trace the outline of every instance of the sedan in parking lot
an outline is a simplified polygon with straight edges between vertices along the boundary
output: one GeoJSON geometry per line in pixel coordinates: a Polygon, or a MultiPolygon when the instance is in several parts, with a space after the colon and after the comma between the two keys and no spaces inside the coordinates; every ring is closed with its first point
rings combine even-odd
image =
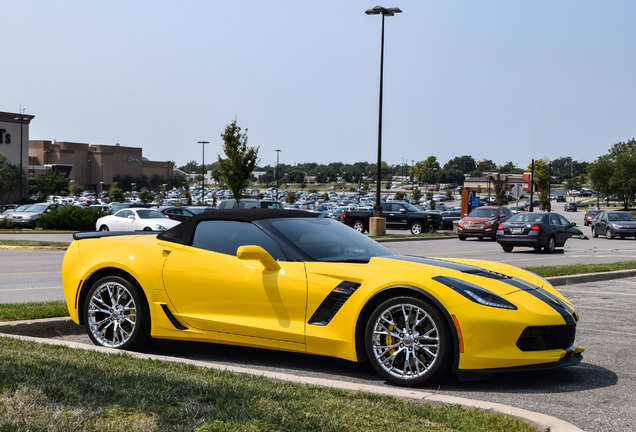
{"type": "Polygon", "coordinates": [[[587,210],[584,216],[584,225],[586,226],[590,225],[593,219],[600,213],[601,213],[601,210],[587,210]]]}
{"type": "Polygon", "coordinates": [[[126,208],[119,211],[112,215],[105,216],[98,219],[96,223],[96,229],[99,231],[164,231],[178,225],[179,221],[169,219],[158,210],[145,208],[126,208]]]}
{"type": "Polygon", "coordinates": [[[15,226],[26,228],[36,228],[36,222],[42,214],[64,208],[67,205],[54,203],[37,203],[29,206],[20,211],[15,211],[11,213],[9,217],[15,226]]]}
{"type": "Polygon", "coordinates": [[[600,212],[593,220],[591,229],[593,237],[597,237],[600,235],[604,235],[607,239],[611,239],[615,237],[625,238],[631,236],[636,238],[636,219],[629,212],[614,211],[600,212]]]}
{"type": "Polygon", "coordinates": [[[575,223],[569,221],[563,216],[557,213],[537,212],[518,213],[507,221],[499,225],[497,232],[496,240],[502,247],[505,252],[511,252],[515,246],[533,247],[537,252],[544,248],[546,252],[553,253],[556,247],[563,247],[567,239],[574,236],[582,238],[586,238],[582,232],[577,228],[575,223]]]}

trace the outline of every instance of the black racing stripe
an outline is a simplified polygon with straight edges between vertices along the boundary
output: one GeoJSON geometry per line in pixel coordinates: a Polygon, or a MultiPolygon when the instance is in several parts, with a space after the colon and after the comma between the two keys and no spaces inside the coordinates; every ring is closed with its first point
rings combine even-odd
{"type": "Polygon", "coordinates": [[[565,305],[560,302],[553,301],[546,291],[542,289],[538,289],[536,290],[531,290],[525,291],[529,294],[532,295],[541,300],[551,307],[562,316],[566,324],[575,324],[576,322],[573,316],[569,311],[565,309],[565,305]]]}
{"type": "Polygon", "coordinates": [[[485,277],[493,279],[499,279],[504,280],[510,278],[509,276],[482,268],[476,266],[448,261],[432,258],[426,258],[410,256],[393,256],[388,259],[394,259],[418,263],[449,269],[468,274],[485,277]]]}

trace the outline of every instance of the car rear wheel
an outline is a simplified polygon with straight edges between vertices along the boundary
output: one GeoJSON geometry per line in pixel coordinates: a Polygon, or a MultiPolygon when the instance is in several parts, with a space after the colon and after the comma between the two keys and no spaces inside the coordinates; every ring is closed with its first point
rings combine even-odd
{"type": "Polygon", "coordinates": [[[359,232],[364,233],[366,229],[364,222],[361,220],[356,220],[355,222],[354,220],[353,227],[354,229],[359,232]]]}
{"type": "Polygon", "coordinates": [[[594,228],[593,226],[591,229],[593,238],[597,238],[598,237],[598,233],[597,232],[594,228]]]}
{"type": "Polygon", "coordinates": [[[504,252],[512,252],[512,251],[514,247],[511,245],[502,245],[502,248],[504,252]]]}
{"type": "Polygon", "coordinates": [[[100,225],[99,231],[109,231],[109,227],[106,225],[102,225],[101,227],[100,225]]]}
{"type": "Polygon", "coordinates": [[[391,382],[405,386],[417,386],[437,380],[447,373],[452,350],[450,333],[442,316],[431,304],[415,297],[405,296],[390,299],[379,305],[370,316],[365,333],[365,346],[369,360],[378,373],[391,382]]]}
{"type": "Polygon", "coordinates": [[[416,235],[420,234],[425,231],[424,230],[423,224],[419,222],[415,222],[411,224],[411,228],[410,229],[412,234],[416,235]]]}
{"type": "Polygon", "coordinates": [[[546,246],[545,247],[545,251],[549,253],[553,253],[555,251],[556,247],[556,242],[554,237],[550,237],[546,246]]]}
{"type": "Polygon", "coordinates": [[[97,345],[112,348],[140,350],[150,345],[152,341],[150,334],[150,315],[146,300],[139,286],[122,277],[113,275],[104,277],[95,282],[89,291],[84,304],[85,324],[90,338],[97,345]]]}

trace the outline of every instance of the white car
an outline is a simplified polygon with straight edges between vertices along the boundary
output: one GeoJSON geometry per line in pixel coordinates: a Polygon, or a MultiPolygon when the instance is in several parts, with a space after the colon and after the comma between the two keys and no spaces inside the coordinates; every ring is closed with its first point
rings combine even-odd
{"type": "Polygon", "coordinates": [[[118,211],[114,214],[99,218],[96,223],[96,230],[101,231],[165,231],[179,224],[179,221],[169,219],[159,211],[155,209],[143,208],[126,208],[118,211]]]}

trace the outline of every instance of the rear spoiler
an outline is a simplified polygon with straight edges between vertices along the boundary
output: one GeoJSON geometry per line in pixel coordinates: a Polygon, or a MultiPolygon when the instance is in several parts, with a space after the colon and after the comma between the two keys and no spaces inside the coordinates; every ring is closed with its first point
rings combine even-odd
{"type": "Polygon", "coordinates": [[[73,240],[78,240],[90,238],[99,238],[104,237],[133,235],[148,234],[158,234],[162,231],[139,231],[97,231],[79,232],[73,233],[73,240]]]}

